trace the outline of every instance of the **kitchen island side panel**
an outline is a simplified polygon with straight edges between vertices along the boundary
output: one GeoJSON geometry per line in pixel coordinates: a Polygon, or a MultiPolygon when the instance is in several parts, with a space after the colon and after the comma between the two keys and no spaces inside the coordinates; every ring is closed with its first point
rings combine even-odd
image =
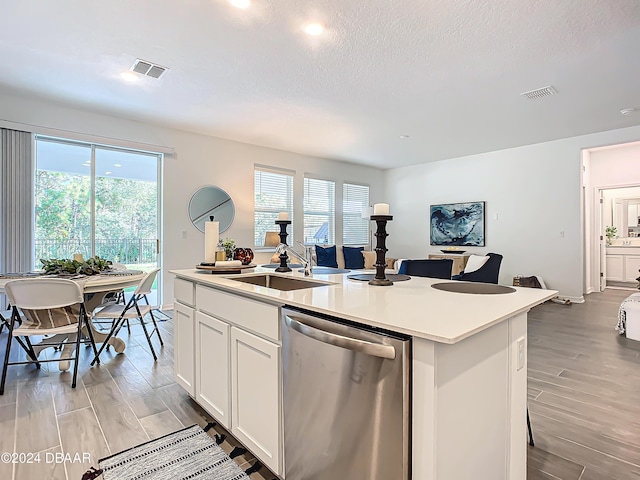
{"type": "Polygon", "coordinates": [[[417,480],[475,480],[479,478],[490,478],[494,480],[521,480],[526,477],[526,351],[524,367],[517,371],[517,339],[526,340],[526,314],[520,314],[453,345],[435,343],[415,337],[413,346],[414,358],[413,364],[412,479],[417,480]]]}

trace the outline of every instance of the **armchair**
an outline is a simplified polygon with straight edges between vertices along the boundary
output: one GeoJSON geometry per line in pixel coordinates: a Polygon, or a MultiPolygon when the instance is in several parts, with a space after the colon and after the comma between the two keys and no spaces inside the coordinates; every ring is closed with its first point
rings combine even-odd
{"type": "Polygon", "coordinates": [[[498,280],[499,272],[503,256],[495,253],[487,253],[488,259],[478,270],[466,273],[464,271],[460,274],[452,277],[452,280],[457,280],[473,282],[490,283],[497,284],[498,280]]]}

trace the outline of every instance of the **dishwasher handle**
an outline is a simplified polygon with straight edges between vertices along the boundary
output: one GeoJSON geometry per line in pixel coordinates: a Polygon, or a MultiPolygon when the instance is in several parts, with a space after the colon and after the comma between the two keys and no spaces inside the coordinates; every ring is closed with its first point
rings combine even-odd
{"type": "Polygon", "coordinates": [[[298,317],[286,315],[284,320],[288,326],[297,332],[308,337],[319,341],[325,343],[366,354],[372,356],[393,360],[396,356],[396,352],[394,347],[390,345],[385,345],[344,336],[323,330],[309,325],[305,323],[298,317]]]}

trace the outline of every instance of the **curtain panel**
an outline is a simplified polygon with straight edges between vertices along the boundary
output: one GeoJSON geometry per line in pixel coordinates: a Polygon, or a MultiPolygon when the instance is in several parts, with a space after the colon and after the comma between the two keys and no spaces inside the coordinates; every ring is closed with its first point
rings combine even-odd
{"type": "MultiPolygon", "coordinates": [[[[34,185],[33,135],[29,132],[19,131],[1,128],[0,133],[0,272],[13,272],[28,271],[32,269],[34,216],[34,185]]],[[[0,309],[7,308],[3,297],[0,301],[0,309]]]]}

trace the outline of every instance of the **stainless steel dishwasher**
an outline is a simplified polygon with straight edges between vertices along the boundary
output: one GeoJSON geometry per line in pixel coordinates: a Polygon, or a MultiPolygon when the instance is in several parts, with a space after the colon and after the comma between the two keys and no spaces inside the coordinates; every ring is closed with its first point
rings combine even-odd
{"type": "Polygon", "coordinates": [[[284,448],[285,476],[286,480],[409,480],[410,474],[410,338],[389,332],[354,324],[332,317],[323,317],[286,307],[282,315],[283,327],[284,448]]]}

